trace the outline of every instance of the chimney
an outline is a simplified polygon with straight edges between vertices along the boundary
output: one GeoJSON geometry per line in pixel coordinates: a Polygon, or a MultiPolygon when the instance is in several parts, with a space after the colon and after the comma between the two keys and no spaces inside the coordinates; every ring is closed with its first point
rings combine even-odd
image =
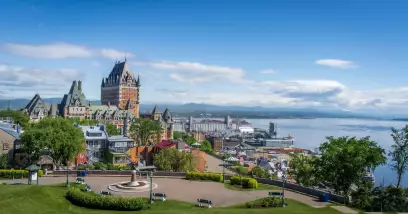
{"type": "Polygon", "coordinates": [[[79,80],[78,83],[78,90],[82,90],[82,81],[79,80]]]}

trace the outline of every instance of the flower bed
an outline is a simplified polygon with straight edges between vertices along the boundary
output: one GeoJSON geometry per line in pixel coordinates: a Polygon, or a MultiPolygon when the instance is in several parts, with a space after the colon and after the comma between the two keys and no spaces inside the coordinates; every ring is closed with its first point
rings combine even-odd
{"type": "Polygon", "coordinates": [[[141,210],[147,205],[147,201],[143,198],[120,197],[114,196],[103,196],[93,193],[81,191],[79,188],[71,187],[66,194],[66,198],[73,204],[84,207],[89,208],[107,210],[130,211],[136,211],[141,210]]]}
{"type": "Polygon", "coordinates": [[[211,173],[193,172],[187,172],[186,175],[186,179],[191,180],[209,180],[218,182],[222,182],[223,181],[223,177],[221,173],[211,173]]]}

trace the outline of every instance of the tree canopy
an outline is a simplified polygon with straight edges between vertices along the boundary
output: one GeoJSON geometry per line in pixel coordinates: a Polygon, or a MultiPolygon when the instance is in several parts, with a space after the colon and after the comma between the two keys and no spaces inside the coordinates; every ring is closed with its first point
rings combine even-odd
{"type": "MultiPolygon", "coordinates": [[[[159,122],[146,118],[138,118],[131,122],[132,123],[130,127],[130,133],[138,145],[142,145],[147,146],[152,139],[153,138],[162,134],[163,130],[163,128],[159,122]]],[[[152,143],[155,143],[153,139],[152,143]]]]}
{"type": "Polygon", "coordinates": [[[16,110],[0,110],[0,117],[12,117],[14,121],[14,123],[20,124],[21,126],[25,128],[28,126],[29,122],[29,116],[24,113],[24,112],[16,110]]]}
{"type": "Polygon", "coordinates": [[[162,170],[169,171],[171,170],[176,172],[185,171],[190,171],[194,170],[194,158],[192,154],[191,153],[183,152],[173,148],[168,148],[170,149],[166,149],[162,150],[157,154],[153,156],[155,166],[162,170]]]}
{"type": "Polygon", "coordinates": [[[48,153],[56,165],[68,165],[68,162],[73,160],[79,152],[83,151],[85,139],[82,130],[74,126],[71,121],[60,117],[54,118],[48,118],[43,119],[37,123],[33,124],[22,133],[21,137],[22,149],[30,156],[31,160],[37,160],[42,153],[48,153]]]}
{"type": "Polygon", "coordinates": [[[106,124],[106,131],[110,137],[111,136],[120,135],[120,129],[119,129],[115,126],[117,125],[109,124],[110,123],[106,124]]]}
{"type": "Polygon", "coordinates": [[[408,169],[408,125],[406,125],[400,130],[398,130],[394,128],[392,128],[392,133],[391,135],[393,139],[394,143],[391,147],[390,152],[389,150],[389,155],[392,159],[391,168],[393,170],[397,173],[397,187],[400,187],[402,178],[405,173],[408,169]]]}
{"type": "Polygon", "coordinates": [[[369,137],[365,137],[358,139],[355,137],[327,137],[327,141],[320,145],[321,156],[318,169],[323,180],[330,183],[332,188],[337,192],[346,195],[348,195],[350,191],[350,187],[354,184],[358,185],[362,180],[362,178],[366,172],[366,170],[373,170],[378,166],[386,163],[385,151],[375,142],[371,141],[369,137]]]}
{"type": "Polygon", "coordinates": [[[177,140],[182,140],[183,138],[183,134],[182,133],[178,131],[174,131],[173,134],[173,138],[177,140]]]}
{"type": "Polygon", "coordinates": [[[204,140],[201,144],[200,146],[200,150],[207,152],[211,152],[212,150],[212,148],[210,142],[208,140],[204,140]]]}
{"type": "Polygon", "coordinates": [[[293,154],[290,161],[288,174],[294,178],[298,184],[301,184],[305,186],[310,186],[314,185],[318,182],[316,168],[316,164],[318,160],[316,157],[304,155],[305,154],[293,154]]]}

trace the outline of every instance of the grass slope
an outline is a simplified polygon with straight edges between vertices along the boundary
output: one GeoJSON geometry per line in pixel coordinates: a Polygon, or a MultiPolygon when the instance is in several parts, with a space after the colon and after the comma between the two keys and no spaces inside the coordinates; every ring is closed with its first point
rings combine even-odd
{"type": "MultiPolygon", "coordinates": [[[[118,211],[109,211],[88,209],[72,205],[69,201],[64,198],[66,192],[66,188],[59,186],[44,186],[12,185],[0,185],[0,208],[2,214],[15,214],[20,213],[41,214],[52,214],[56,213],[61,214],[79,214],[81,213],[98,214],[135,213],[135,210],[130,212],[118,211]]],[[[137,213],[153,213],[180,214],[197,213],[216,214],[257,213],[268,213],[272,212],[276,214],[284,213],[287,214],[295,213],[304,214],[331,214],[340,213],[331,208],[313,208],[301,203],[289,200],[288,201],[289,206],[285,208],[255,209],[251,209],[239,208],[239,205],[229,208],[212,208],[210,209],[198,208],[193,204],[185,202],[173,201],[170,200],[165,202],[156,202],[151,205],[151,210],[145,210],[136,212],[137,213]]]]}

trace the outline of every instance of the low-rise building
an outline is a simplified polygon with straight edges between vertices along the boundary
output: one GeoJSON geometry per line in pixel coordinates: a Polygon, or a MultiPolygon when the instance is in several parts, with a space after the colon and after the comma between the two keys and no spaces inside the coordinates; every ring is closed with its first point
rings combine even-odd
{"type": "Polygon", "coordinates": [[[20,141],[20,133],[19,129],[17,125],[15,125],[4,123],[0,123],[0,155],[7,155],[8,159],[8,163],[11,165],[13,163],[14,157],[14,151],[19,147],[20,141]]]}

